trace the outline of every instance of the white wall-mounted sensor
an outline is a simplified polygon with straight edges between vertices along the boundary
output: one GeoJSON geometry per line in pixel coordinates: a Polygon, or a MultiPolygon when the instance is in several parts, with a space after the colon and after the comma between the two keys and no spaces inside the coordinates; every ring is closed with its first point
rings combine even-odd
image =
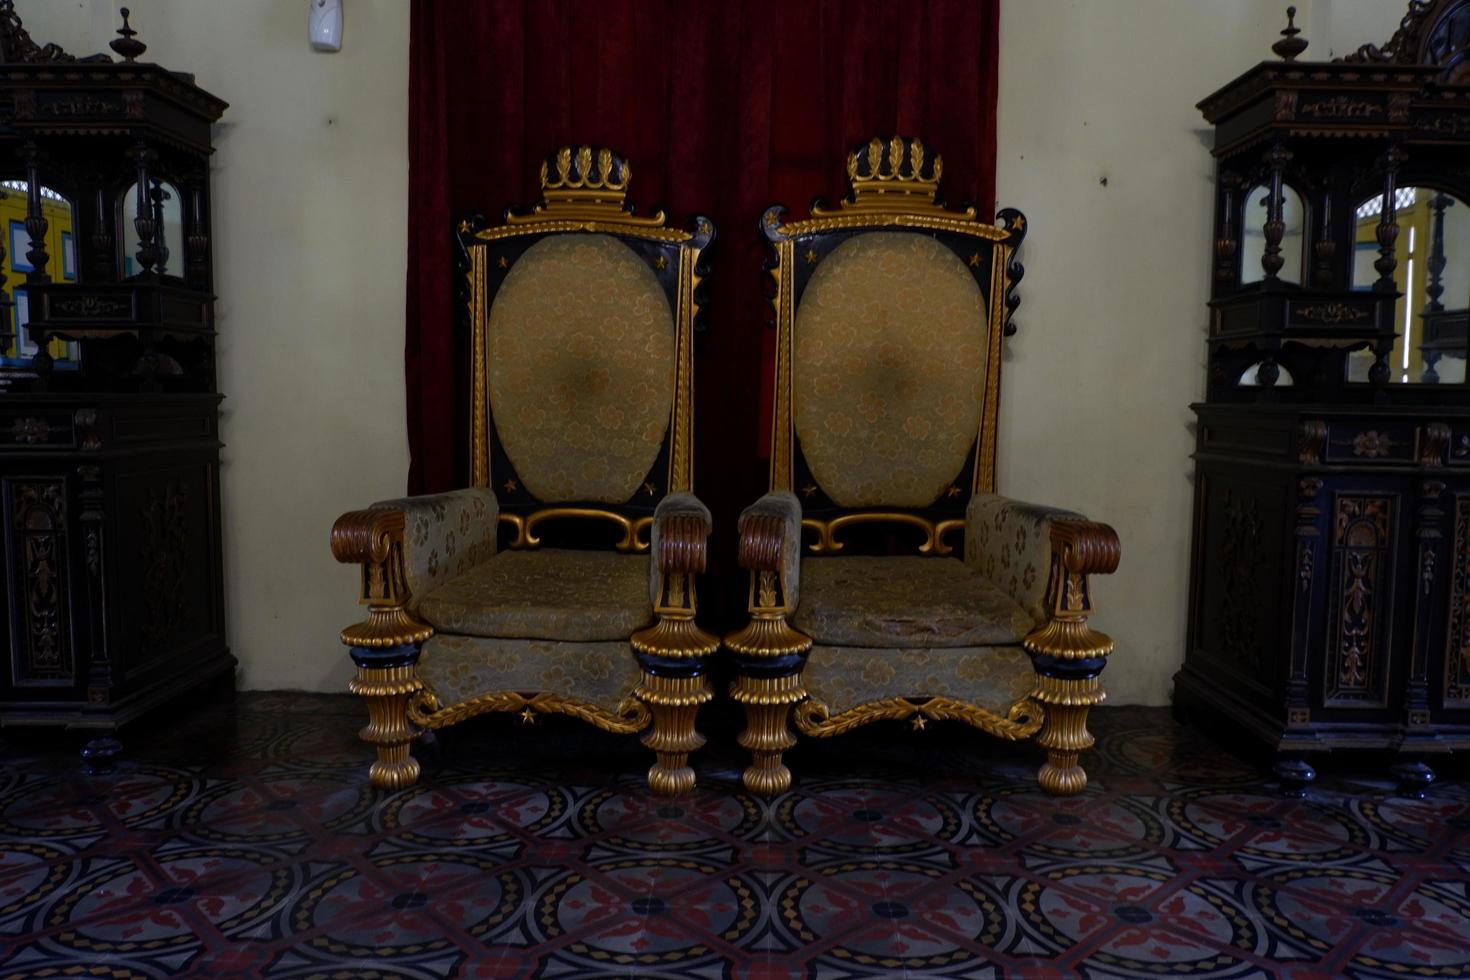
{"type": "Polygon", "coordinates": [[[308,37],[313,50],[333,52],[340,51],[341,45],[343,16],[341,0],[309,0],[308,37]]]}

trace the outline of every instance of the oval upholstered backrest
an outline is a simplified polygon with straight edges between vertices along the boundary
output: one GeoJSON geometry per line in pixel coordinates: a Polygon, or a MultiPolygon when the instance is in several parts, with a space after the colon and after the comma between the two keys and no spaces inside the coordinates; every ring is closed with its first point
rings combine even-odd
{"type": "Polygon", "coordinates": [[[541,239],[525,251],[511,267],[490,308],[488,326],[488,394],[496,435],[525,488],[539,500],[619,503],[632,498],[659,455],[669,425],[674,394],[675,322],[666,294],[647,262],[616,237],[600,234],[554,234],[541,239]]]}
{"type": "Polygon", "coordinates": [[[986,300],[970,269],[946,244],[926,234],[902,231],[872,231],[849,237],[822,259],[804,288],[795,310],[793,418],[796,435],[812,477],[838,507],[928,507],[959,477],[980,429],[989,333],[986,300]]]}

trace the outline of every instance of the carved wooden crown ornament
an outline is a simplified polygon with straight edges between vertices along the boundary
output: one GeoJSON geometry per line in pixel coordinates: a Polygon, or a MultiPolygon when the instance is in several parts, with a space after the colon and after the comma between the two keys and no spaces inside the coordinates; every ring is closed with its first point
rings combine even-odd
{"type": "Polygon", "coordinates": [[[625,201],[631,174],[630,166],[622,155],[608,148],[590,145],[560,147],[543,160],[540,172],[542,199],[528,214],[506,213],[506,225],[518,226],[549,221],[570,221],[582,223],[613,223],[643,227],[660,227],[666,222],[666,214],[659,209],[646,216],[636,216],[634,208],[625,201]]]}
{"type": "MultiPolygon", "coordinates": [[[[887,213],[930,213],[954,215],[937,202],[937,194],[942,172],[942,156],[927,149],[920,139],[895,135],[887,140],[875,137],[855,148],[847,157],[847,173],[851,187],[851,198],[840,203],[845,210],[887,213]]],[[[836,213],[834,209],[815,207],[812,212],[814,216],[836,213]]],[[[962,213],[974,218],[974,208],[962,213]]]]}

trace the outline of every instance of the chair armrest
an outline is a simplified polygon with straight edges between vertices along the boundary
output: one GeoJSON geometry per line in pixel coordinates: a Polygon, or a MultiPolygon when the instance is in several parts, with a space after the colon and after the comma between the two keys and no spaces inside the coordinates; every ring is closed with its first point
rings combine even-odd
{"type": "Polygon", "coordinates": [[[675,659],[708,657],[719,648],[718,638],[700,629],[694,621],[697,607],[695,577],[706,569],[707,541],[712,524],[710,512],[691,492],[667,494],[656,507],[650,533],[650,597],[658,621],[653,626],[636,633],[629,639],[636,652],[652,657],[675,659]]]}
{"type": "Polygon", "coordinates": [[[804,654],[811,646],[811,639],[788,625],[785,619],[798,605],[801,537],[801,506],[796,496],[788,491],[772,491],[743,511],[739,523],[738,563],[751,572],[749,603],[751,622],[744,628],[725,637],[725,645],[739,657],[784,658],[804,654]]]}
{"type": "Polygon", "coordinates": [[[369,618],[364,622],[350,625],[340,632],[341,642],[350,647],[377,650],[418,644],[432,636],[433,630],[410,613],[406,606],[410,595],[404,574],[404,514],[400,509],[372,508],[345,513],[337,519],[331,533],[331,549],[338,562],[361,564],[361,602],[369,607],[369,618]]]}
{"type": "Polygon", "coordinates": [[[450,492],[382,501],[373,505],[373,509],[393,509],[403,513],[405,527],[403,536],[404,576],[408,591],[407,606],[413,610],[419,600],[435,587],[490,558],[496,551],[498,520],[498,501],[493,491],[487,488],[469,488],[450,492]]]}
{"type": "Polygon", "coordinates": [[[1084,520],[1074,512],[1021,501],[995,494],[976,494],[971,499],[966,512],[965,562],[982,575],[1003,589],[1039,623],[1047,618],[1046,590],[1052,557],[1052,529],[1058,522],[1084,520]]]}
{"type": "Polygon", "coordinates": [[[492,490],[470,489],[380,502],[367,509],[348,512],[336,520],[331,535],[331,551],[339,562],[361,565],[361,602],[369,607],[369,619],[342,630],[341,641],[351,647],[377,649],[421,643],[433,635],[433,629],[413,615],[414,603],[438,583],[494,554],[498,505],[492,490]]]}
{"type": "Polygon", "coordinates": [[[751,571],[753,583],[759,588],[760,572],[775,573],[776,601],[758,603],[768,607],[779,607],[784,614],[794,611],[799,601],[799,585],[802,511],[798,498],[790,491],[771,491],[743,511],[738,524],[739,540],[737,559],[740,566],[751,571]]]}

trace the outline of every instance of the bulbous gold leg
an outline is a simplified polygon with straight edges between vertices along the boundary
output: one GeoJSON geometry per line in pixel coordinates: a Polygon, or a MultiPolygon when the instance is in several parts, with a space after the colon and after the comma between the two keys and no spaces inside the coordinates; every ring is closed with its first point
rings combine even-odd
{"type": "Polygon", "coordinates": [[[713,689],[705,676],[679,677],[657,676],[646,672],[636,695],[648,705],[653,719],[651,729],[642,737],[642,743],[655,752],[656,758],[647,775],[650,791],[657,795],[678,795],[692,790],[696,780],[694,770],[688,764],[689,754],[703,746],[706,740],[695,728],[699,706],[713,698],[713,689]]]}
{"type": "Polygon", "coordinates": [[[790,730],[788,722],[791,706],[806,696],[798,674],[784,677],[762,678],[740,676],[732,683],[730,691],[732,699],[744,705],[747,726],[738,737],[738,743],[752,754],[752,764],[744,770],[742,781],[746,789],[753,794],[768,797],[786,791],[791,786],[791,772],[782,762],[782,754],[796,743],[796,735],[790,730]]]}
{"type": "Polygon", "coordinates": [[[1105,697],[1100,681],[1097,677],[1082,679],[1064,679],[1052,677],[1040,677],[1034,697],[1045,704],[1046,716],[1044,726],[1037,738],[1038,744],[1047,750],[1047,760],[1038,771],[1038,783],[1046,791],[1055,795],[1067,796],[1080,794],[1087,785],[1086,773],[1079,763],[1079,754],[1094,745],[1094,739],[1085,725],[1089,709],[1105,697]]]}
{"type": "Polygon", "coordinates": [[[376,789],[395,790],[413,786],[420,774],[420,763],[410,755],[410,745],[417,734],[409,723],[407,712],[408,700],[423,687],[412,664],[382,668],[358,667],[356,675],[349,684],[349,691],[365,698],[369,714],[369,723],[358,732],[361,739],[375,746],[378,758],[369,771],[370,782],[376,789]]]}
{"type": "Polygon", "coordinates": [[[1038,737],[1038,743],[1047,750],[1047,760],[1038,771],[1038,783],[1045,790],[1053,795],[1067,796],[1081,794],[1087,783],[1087,776],[1084,769],[1078,764],[1079,753],[1092,746],[1095,742],[1086,727],[1087,706],[1048,706],[1045,728],[1038,737]]]}

